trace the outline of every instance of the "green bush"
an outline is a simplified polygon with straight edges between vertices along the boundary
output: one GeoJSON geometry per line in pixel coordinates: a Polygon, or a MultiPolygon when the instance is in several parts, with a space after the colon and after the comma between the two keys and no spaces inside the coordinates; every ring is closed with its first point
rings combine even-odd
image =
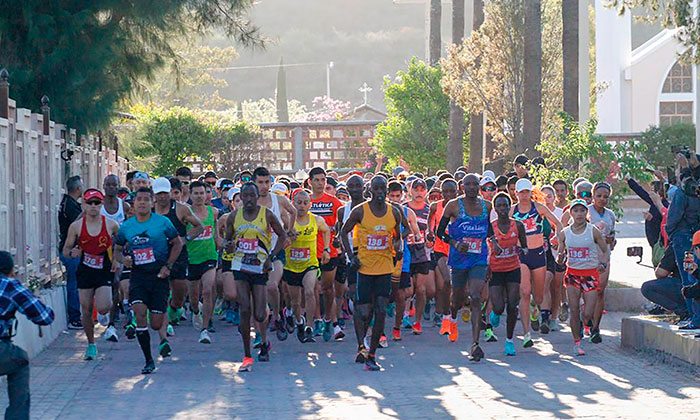
{"type": "Polygon", "coordinates": [[[695,128],[693,124],[676,124],[665,126],[652,126],[642,133],[640,143],[644,144],[647,148],[645,155],[647,161],[656,168],[670,166],[674,165],[675,159],[672,149],[673,146],[686,146],[692,150],[695,148],[695,128]]]}

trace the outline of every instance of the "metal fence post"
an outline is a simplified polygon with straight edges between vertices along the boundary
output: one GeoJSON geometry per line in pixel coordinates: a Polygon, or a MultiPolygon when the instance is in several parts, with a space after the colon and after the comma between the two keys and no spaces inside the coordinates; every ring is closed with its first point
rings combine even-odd
{"type": "Polygon", "coordinates": [[[0,118],[9,119],[9,84],[8,80],[9,74],[7,69],[3,68],[0,72],[0,118]]]}

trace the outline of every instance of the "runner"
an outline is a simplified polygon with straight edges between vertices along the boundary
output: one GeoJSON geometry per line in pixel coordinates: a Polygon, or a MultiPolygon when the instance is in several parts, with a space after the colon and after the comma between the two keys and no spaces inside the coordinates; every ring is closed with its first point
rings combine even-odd
{"type": "MultiPolygon", "coordinates": [[[[450,328],[450,318],[449,311],[451,291],[451,271],[447,264],[449,252],[449,244],[438,237],[435,238],[434,251],[432,256],[436,278],[436,312],[443,314],[439,334],[444,335],[449,334],[450,328]]],[[[442,181],[441,188],[442,200],[430,204],[429,218],[431,231],[436,233],[446,205],[457,196],[457,182],[450,178],[442,181]]]]}
{"type": "Polygon", "coordinates": [[[500,316],[503,312],[507,304],[507,323],[506,327],[507,335],[504,354],[508,356],[515,356],[516,352],[512,338],[517,319],[518,304],[520,297],[520,287],[521,275],[519,251],[524,255],[528,254],[526,233],[523,223],[512,219],[509,215],[512,202],[506,193],[498,193],[492,201],[498,217],[496,221],[491,222],[492,232],[489,243],[490,247],[489,268],[490,273],[489,292],[492,308],[489,322],[495,329],[500,323],[500,316]]]}
{"type": "Polygon", "coordinates": [[[240,315],[239,331],[243,340],[244,357],[238,372],[247,372],[252,370],[253,361],[250,346],[250,328],[251,312],[258,323],[263,324],[260,333],[262,340],[258,357],[258,361],[269,361],[271,345],[266,336],[267,321],[268,317],[266,284],[268,280],[268,272],[274,269],[273,263],[276,257],[283,249],[287,236],[279,220],[272,211],[258,204],[259,192],[256,184],[248,182],[241,187],[240,195],[243,205],[227,217],[225,240],[228,247],[227,251],[233,254],[231,266],[236,284],[240,315]],[[278,235],[277,244],[271,249],[271,231],[278,235]]]}
{"type": "Polygon", "coordinates": [[[480,361],[484,357],[484,353],[479,344],[481,326],[482,296],[487,269],[488,248],[485,241],[490,229],[489,216],[491,209],[491,204],[479,197],[479,180],[475,174],[468,174],[462,181],[464,195],[450,201],[446,206],[438,228],[438,236],[450,245],[448,264],[452,269],[452,293],[450,331],[449,338],[454,343],[458,337],[457,314],[459,310],[465,303],[467,292],[467,284],[470,303],[473,343],[470,350],[469,359],[476,362],[480,361]]]}
{"type": "MultiPolygon", "coordinates": [[[[266,167],[258,167],[253,171],[252,180],[258,188],[259,194],[259,204],[269,209],[278,219],[290,237],[296,218],[297,211],[287,198],[274,193],[270,194],[272,176],[266,167]]],[[[268,301],[272,310],[273,322],[271,326],[271,331],[274,330],[278,340],[283,341],[287,339],[288,334],[284,327],[284,321],[281,317],[280,306],[280,280],[282,279],[285,262],[285,257],[284,248],[273,261],[274,269],[268,273],[267,291],[268,297],[268,301]]],[[[271,246],[274,248],[277,242],[277,237],[273,232],[271,246]]],[[[256,339],[256,347],[260,344],[261,337],[257,334],[256,339]]],[[[256,327],[260,329],[261,325],[256,327]]]]}
{"type": "MultiPolygon", "coordinates": [[[[545,289],[546,265],[546,259],[544,233],[544,222],[545,218],[555,228],[556,232],[562,232],[562,223],[545,206],[532,200],[532,182],[528,179],[524,178],[517,181],[516,190],[518,201],[512,208],[512,217],[524,224],[527,236],[528,248],[528,254],[521,257],[521,282],[520,287],[521,299],[520,304],[521,320],[524,330],[523,347],[531,347],[533,344],[527,320],[529,318],[533,329],[539,329],[539,320],[536,312],[530,313],[530,296],[534,296],[535,305],[540,305],[542,323],[549,323],[551,306],[544,306],[545,301],[544,294],[549,294],[549,290],[545,289]]],[[[551,297],[546,300],[551,304],[551,297]]]]}
{"type": "MultiPolygon", "coordinates": [[[[352,209],[364,202],[363,194],[364,190],[363,178],[358,175],[352,175],[346,182],[348,193],[351,200],[338,210],[337,216],[336,231],[339,232],[342,228],[343,224],[347,221],[351,213],[352,209]]],[[[343,250],[343,257],[346,262],[346,274],[348,291],[350,299],[354,299],[356,290],[357,273],[357,269],[350,264],[352,253],[348,253],[343,250]]],[[[357,244],[355,236],[355,231],[347,236],[352,249],[353,253],[357,253],[357,244]]],[[[336,303],[338,303],[338,297],[336,294],[336,303]]]]}
{"type": "MultiPolygon", "coordinates": [[[[429,249],[435,239],[428,229],[428,221],[430,210],[430,206],[426,201],[428,189],[424,179],[416,178],[410,183],[410,200],[406,204],[415,214],[420,232],[419,236],[408,234],[408,251],[411,257],[411,273],[414,284],[416,309],[415,314],[415,321],[412,328],[413,334],[417,335],[422,334],[421,320],[426,310],[426,303],[435,297],[436,286],[434,281],[430,281],[429,275],[430,271],[430,254],[429,249]]],[[[429,320],[429,305],[427,309],[429,320]]]]}
{"type": "Polygon", "coordinates": [[[181,185],[181,192],[179,201],[183,203],[192,204],[190,197],[190,184],[193,178],[193,174],[190,168],[186,167],[179,167],[175,173],[175,177],[180,181],[181,185]]]}
{"type": "Polygon", "coordinates": [[[348,219],[344,224],[341,231],[342,244],[346,254],[351,255],[351,264],[358,269],[356,296],[355,319],[355,330],[358,341],[363,340],[373,313],[374,319],[369,351],[359,344],[356,362],[365,362],[365,370],[377,371],[382,368],[376,361],[375,354],[384,326],[387,305],[391,292],[391,274],[394,268],[393,257],[401,258],[403,253],[402,240],[399,227],[402,219],[401,213],[397,208],[387,204],[387,181],[383,176],[375,175],[370,182],[371,199],[352,210],[348,219]],[[348,236],[357,225],[358,251],[356,255],[352,250],[348,236]],[[390,246],[393,242],[394,255],[390,246]]]}
{"type": "MultiPolygon", "coordinates": [[[[205,204],[207,196],[207,186],[198,181],[190,183],[190,195],[193,202],[192,207],[192,212],[200,220],[203,227],[203,231],[186,244],[187,253],[189,264],[187,272],[187,284],[192,314],[192,320],[194,328],[200,331],[199,342],[203,344],[210,344],[211,340],[208,329],[210,325],[214,307],[214,293],[216,269],[218,257],[217,249],[220,245],[217,228],[217,222],[218,210],[211,206],[205,204]]],[[[191,229],[196,225],[188,223],[186,228],[191,229]]]]}
{"type": "Polygon", "coordinates": [[[584,200],[576,199],[571,204],[570,212],[572,216],[573,224],[564,229],[559,246],[559,263],[563,264],[568,251],[567,271],[565,277],[568,304],[570,309],[570,325],[574,341],[574,354],[582,357],[585,353],[581,346],[584,325],[591,321],[596,309],[596,304],[600,287],[600,273],[607,270],[607,261],[609,257],[609,250],[604,237],[598,229],[587,221],[588,207],[584,200]],[[579,303],[582,296],[584,303],[582,321],[579,315],[580,311],[579,303]]]}
{"type": "MultiPolygon", "coordinates": [[[[545,280],[545,290],[549,290],[549,294],[545,293],[544,298],[543,306],[552,308],[549,323],[543,323],[540,326],[540,332],[547,334],[550,330],[555,331],[559,329],[556,319],[562,310],[566,310],[568,319],[568,306],[562,307],[562,290],[564,274],[566,269],[566,265],[561,265],[556,262],[558,257],[558,242],[556,233],[549,224],[549,234],[545,236],[546,253],[547,263],[546,265],[547,269],[545,280]]],[[[540,189],[544,195],[545,205],[557,219],[561,220],[564,210],[555,205],[556,193],[555,188],[546,184],[540,189]]]]}
{"type": "MultiPolygon", "coordinates": [[[[331,232],[322,217],[311,214],[309,210],[311,206],[309,194],[304,189],[295,193],[293,204],[297,211],[296,220],[293,230],[295,234],[289,247],[285,248],[286,262],[284,269],[284,278],[289,287],[292,308],[296,319],[297,337],[301,343],[314,342],[313,331],[306,318],[302,316],[301,303],[303,289],[305,301],[305,313],[311,317],[315,311],[316,300],[314,291],[318,277],[319,261],[317,257],[317,238],[320,234],[323,239],[324,250],[322,254],[321,264],[326,264],[330,258],[329,251],[331,232]]],[[[283,325],[279,328],[284,329],[283,325]]]]}
{"type": "Polygon", "coordinates": [[[590,339],[592,343],[597,344],[602,342],[602,338],[600,334],[600,324],[604,310],[605,292],[607,287],[610,274],[610,262],[609,257],[616,244],[615,233],[615,215],[611,210],[606,207],[612,194],[612,187],[607,183],[603,182],[599,182],[593,185],[593,203],[588,205],[589,216],[590,222],[603,234],[608,251],[608,259],[605,260],[606,265],[606,269],[600,273],[600,289],[593,318],[593,324],[590,330],[590,339]]]}
{"type": "MultiPolygon", "coordinates": [[[[332,241],[329,249],[330,253],[330,258],[329,262],[320,266],[321,276],[321,286],[323,298],[324,315],[323,324],[314,320],[314,333],[318,333],[321,326],[324,341],[328,341],[333,337],[337,337],[341,331],[338,321],[338,308],[335,301],[336,289],[342,287],[335,280],[336,272],[339,260],[337,247],[332,241]]],[[[327,183],[325,169],[316,166],[310,170],[309,175],[312,193],[311,198],[311,213],[323,217],[327,225],[334,229],[337,223],[337,211],[344,204],[334,196],[324,192],[327,183]]],[[[324,250],[321,236],[318,237],[319,258],[324,250]]],[[[335,236],[334,230],[331,237],[335,236]]]]}
{"type": "Polygon", "coordinates": [[[568,206],[568,193],[569,195],[568,184],[563,180],[559,179],[553,182],[553,187],[555,191],[556,200],[555,202],[555,206],[562,209],[568,206]]]}
{"type": "MultiPolygon", "coordinates": [[[[117,196],[120,188],[120,180],[118,176],[111,174],[105,177],[103,181],[104,199],[103,205],[101,209],[101,214],[107,218],[114,221],[120,226],[130,212],[130,206],[117,196]]],[[[112,283],[112,296],[113,303],[109,318],[109,324],[105,333],[106,341],[118,342],[119,338],[114,324],[117,318],[119,304],[119,300],[121,272],[121,267],[115,264],[115,277],[112,283]]],[[[128,281],[123,292],[128,293],[128,281]]],[[[129,309],[128,305],[124,305],[125,311],[129,309]]]]}
{"type": "Polygon", "coordinates": [[[169,285],[167,280],[183,246],[177,231],[168,218],[152,213],[154,198],[151,188],[140,188],[136,193],[134,204],[135,216],[126,220],[119,229],[116,239],[115,253],[117,261],[132,269],[130,283],[129,294],[136,321],[136,333],[138,341],[145,358],[145,365],[141,372],[146,375],[152,373],[156,367],[151,354],[150,339],[147,322],[147,311],[150,311],[150,320],[151,328],[159,332],[161,339],[159,350],[161,356],[168,357],[172,351],[165,335],[161,330],[163,319],[168,303],[169,285]],[[129,256],[124,257],[122,253],[128,243],[129,256]]]}
{"type": "Polygon", "coordinates": [[[116,222],[101,215],[104,196],[98,189],[88,189],[83,193],[84,215],[70,224],[63,249],[63,255],[67,258],[80,258],[80,263],[77,269],[77,283],[81,308],[81,321],[88,341],[88,345],[84,360],[95,360],[97,356],[97,349],[94,338],[93,307],[93,299],[98,312],[98,318],[100,323],[105,326],[110,325],[113,334],[117,335],[115,329],[109,318],[109,312],[112,307],[112,284],[114,280],[114,273],[112,269],[112,239],[120,227],[116,222]]]}
{"type": "MultiPolygon", "coordinates": [[[[181,183],[176,177],[169,181],[165,178],[157,178],[153,183],[153,190],[155,197],[155,213],[167,217],[171,222],[177,231],[181,241],[185,244],[196,238],[203,232],[204,228],[198,217],[194,215],[189,206],[177,202],[172,196],[173,191],[181,191],[181,183]],[[191,227],[188,232],[188,225],[191,227]]],[[[179,325],[183,309],[182,309],[187,291],[187,274],[189,262],[187,250],[184,246],[169,275],[169,281],[171,294],[167,308],[168,324],[173,325],[179,325]]]]}

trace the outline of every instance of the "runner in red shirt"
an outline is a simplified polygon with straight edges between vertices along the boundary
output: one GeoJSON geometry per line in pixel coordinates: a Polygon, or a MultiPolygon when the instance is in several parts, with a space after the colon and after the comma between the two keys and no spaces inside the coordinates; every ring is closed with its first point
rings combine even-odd
{"type": "MultiPolygon", "coordinates": [[[[335,228],[337,220],[337,213],[344,205],[339,199],[325,192],[326,182],[326,173],[324,169],[319,167],[313,167],[308,174],[312,191],[310,212],[323,218],[327,225],[331,227],[333,239],[330,246],[330,261],[326,264],[321,265],[321,282],[325,311],[322,325],[320,320],[314,320],[314,335],[323,335],[324,341],[328,341],[333,337],[341,337],[341,329],[338,323],[338,310],[335,300],[336,295],[344,293],[344,285],[334,281],[339,260],[335,228]]],[[[323,238],[319,234],[317,249],[319,260],[324,250],[323,238]]]]}

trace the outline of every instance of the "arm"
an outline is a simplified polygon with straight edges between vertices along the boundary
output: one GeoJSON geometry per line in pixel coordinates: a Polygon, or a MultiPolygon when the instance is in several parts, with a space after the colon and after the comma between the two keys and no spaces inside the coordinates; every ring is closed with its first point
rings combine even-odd
{"type": "Polygon", "coordinates": [[[362,206],[356,206],[351,212],[347,220],[343,225],[341,231],[340,238],[341,236],[341,243],[346,255],[350,257],[351,261],[356,264],[355,260],[359,263],[355,254],[354,256],[353,250],[348,239],[348,235],[361,220],[363,215],[363,210],[362,206]]]}
{"type": "Polygon", "coordinates": [[[526,233],[525,228],[523,223],[519,221],[516,221],[516,225],[517,227],[519,240],[521,248],[522,249],[523,249],[525,253],[528,250],[526,233]]]}
{"type": "Polygon", "coordinates": [[[282,207],[288,214],[288,223],[285,227],[286,231],[291,233],[294,229],[297,214],[296,210],[289,200],[286,197],[278,196],[278,200],[282,207]]]}
{"type": "Polygon", "coordinates": [[[171,247],[169,256],[167,261],[165,265],[161,269],[158,275],[158,278],[165,279],[170,275],[171,269],[178,258],[181,252],[184,245],[183,242],[176,233],[175,237],[170,240],[171,247]]]}
{"type": "Polygon", "coordinates": [[[271,210],[265,208],[267,221],[270,226],[272,230],[278,237],[276,244],[272,251],[264,263],[264,267],[267,267],[266,272],[270,271],[272,262],[271,257],[276,255],[284,249],[285,243],[287,239],[287,234],[283,227],[281,222],[274,214],[271,210]]]}
{"type": "MultiPolygon", "coordinates": [[[[396,255],[396,259],[398,260],[403,258],[403,240],[400,227],[402,222],[403,216],[402,211],[398,208],[392,205],[391,207],[392,211],[395,221],[394,231],[392,235],[394,239],[394,250],[396,255]]],[[[404,229],[404,235],[406,232],[404,229]]]]}
{"type": "Polygon", "coordinates": [[[223,236],[224,236],[225,246],[228,253],[232,253],[234,251],[233,247],[234,225],[235,218],[238,210],[235,210],[227,216],[226,223],[225,223],[223,236]]]}
{"type": "Polygon", "coordinates": [[[76,258],[80,257],[81,253],[80,249],[76,245],[77,238],[78,236],[77,232],[78,226],[78,222],[82,219],[79,219],[70,224],[63,250],[62,251],[63,256],[67,258],[76,258]]]}
{"type": "Polygon", "coordinates": [[[324,248],[322,254],[322,259],[321,264],[327,264],[330,259],[330,254],[328,249],[330,249],[331,235],[331,230],[322,217],[316,215],[310,214],[316,218],[316,222],[319,230],[322,234],[324,248]]]}
{"type": "Polygon", "coordinates": [[[632,178],[629,178],[627,182],[629,187],[644,201],[650,205],[654,205],[649,194],[643,187],[632,178]]]}
{"type": "Polygon", "coordinates": [[[600,264],[599,271],[602,272],[607,269],[607,265],[606,261],[608,261],[609,257],[609,249],[606,243],[606,241],[602,234],[598,229],[593,226],[593,234],[595,243],[597,244],[601,252],[599,255],[599,260],[600,264]]]}
{"type": "Polygon", "coordinates": [[[13,281],[12,284],[15,287],[14,292],[6,290],[5,292],[11,294],[11,299],[17,306],[17,310],[28,318],[32,322],[38,325],[48,325],[52,323],[54,319],[54,313],[52,309],[44,304],[30,291],[19,283],[19,281],[13,281]]]}
{"type": "Polygon", "coordinates": [[[562,222],[559,221],[549,209],[545,206],[535,202],[536,207],[540,215],[546,218],[555,229],[556,232],[562,232],[563,228],[562,222]]]}
{"type": "Polygon", "coordinates": [[[408,229],[405,229],[403,238],[405,239],[409,234],[414,234],[414,238],[417,234],[420,238],[420,229],[418,225],[415,213],[412,209],[408,208],[407,211],[407,215],[406,222],[408,226],[408,229]]]}
{"type": "Polygon", "coordinates": [[[192,227],[187,231],[187,235],[185,238],[185,243],[200,235],[203,232],[204,228],[199,218],[195,215],[190,207],[176,202],[176,210],[178,217],[182,223],[186,225],[191,223],[192,227]]]}
{"type": "Polygon", "coordinates": [[[217,208],[213,208],[213,213],[214,225],[213,229],[214,231],[213,233],[217,250],[221,250],[223,246],[223,242],[221,237],[219,234],[219,219],[218,217],[219,211],[217,208]]]}

